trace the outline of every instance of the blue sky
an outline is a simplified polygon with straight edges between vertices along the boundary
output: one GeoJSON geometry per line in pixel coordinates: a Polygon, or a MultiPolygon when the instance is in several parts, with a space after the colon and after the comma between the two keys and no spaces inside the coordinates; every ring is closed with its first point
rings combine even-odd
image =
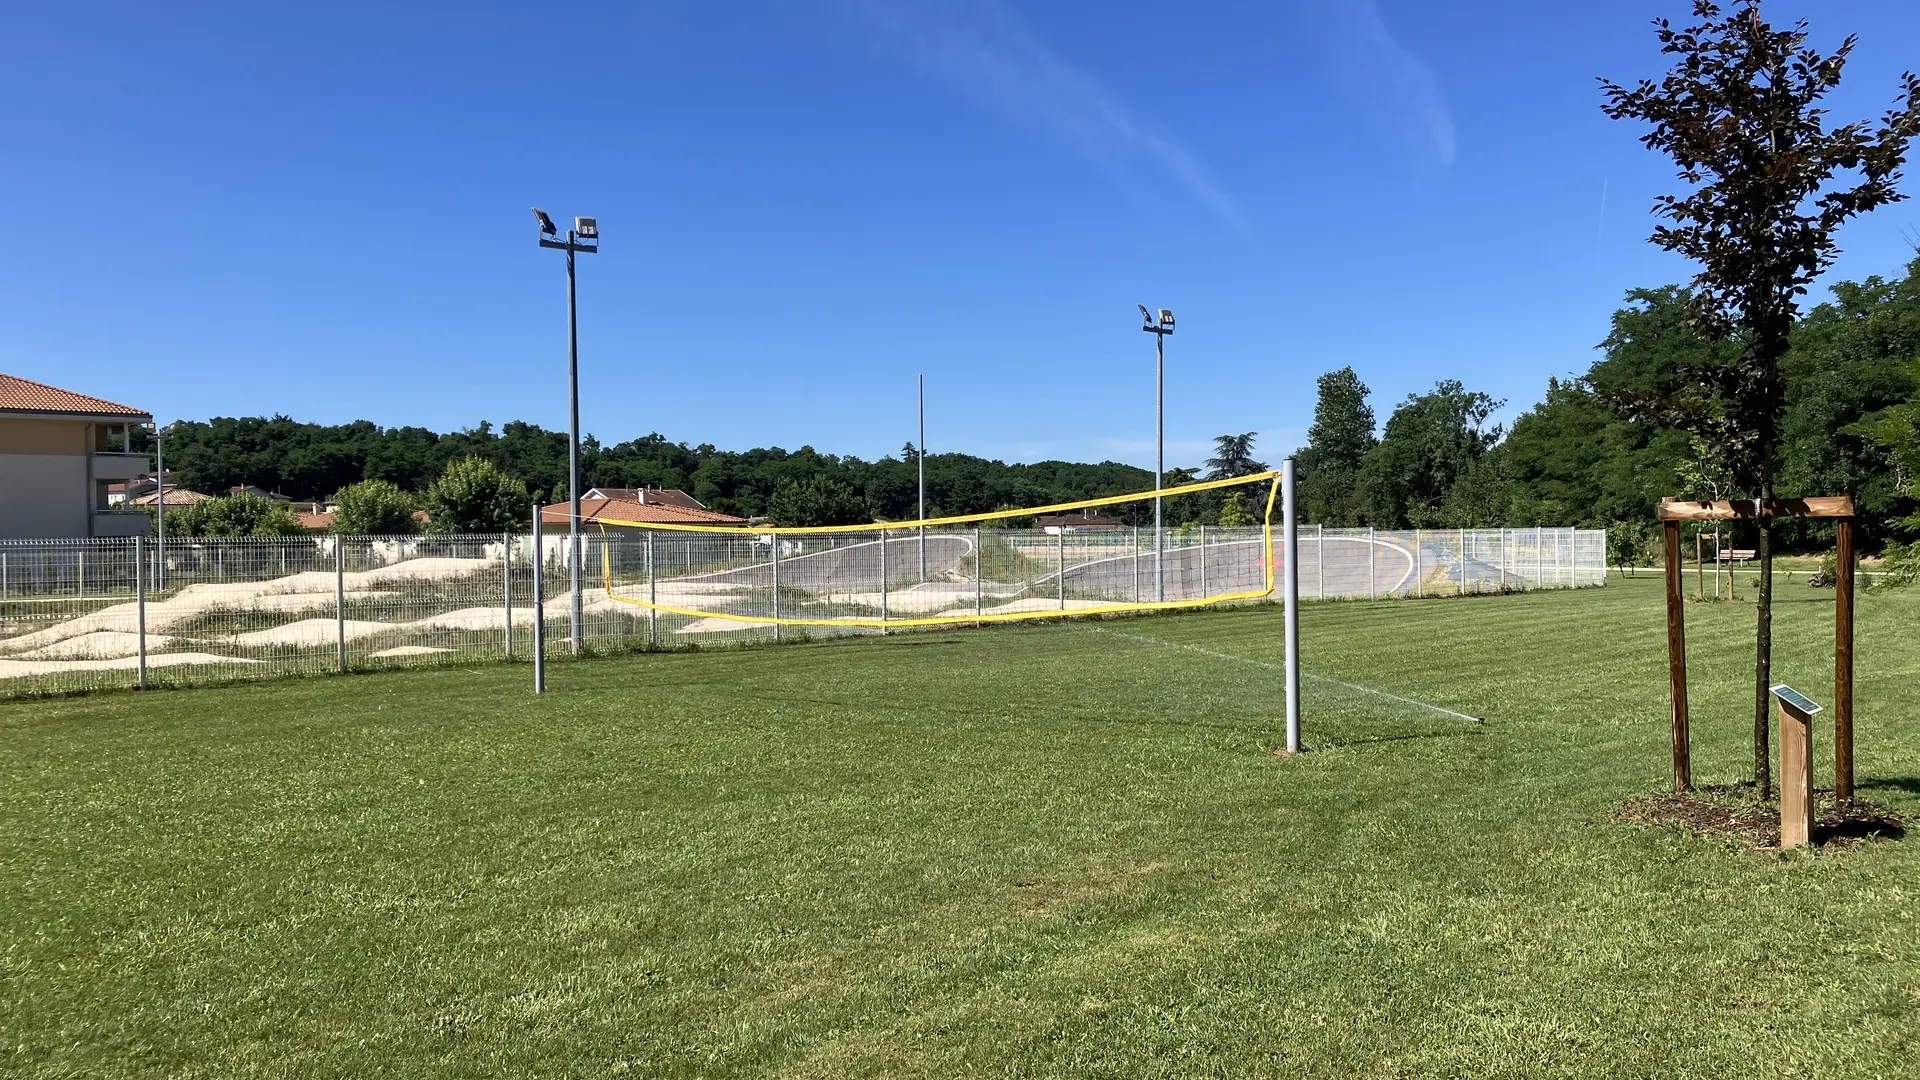
{"type": "MultiPolygon", "coordinates": [[[[733,448],[772,444],[878,457],[914,437],[914,374],[927,374],[929,447],[1014,459],[1153,459],[1153,353],[1134,306],[1172,307],[1167,416],[1170,464],[1196,464],[1211,435],[1255,429],[1272,460],[1304,436],[1318,373],[1351,363],[1374,390],[1377,411],[1447,376],[1526,408],[1550,375],[1584,371],[1625,289],[1686,279],[1687,266],[1645,244],[1652,196],[1672,188],[1670,169],[1599,112],[1595,75],[1627,79],[1661,71],[1648,20],[1686,14],[1682,0],[1580,4],[1328,0],[1190,5],[992,0],[789,0],[783,3],[172,5],[16,0],[0,8],[0,189],[12,226],[0,233],[0,370],[139,405],[165,419],[253,413],[452,428],[516,418],[565,427],[565,298],[561,256],[537,249],[530,206],[600,218],[604,251],[581,261],[583,426],[608,442],[648,433],[733,448]]],[[[1766,5],[1776,22],[1805,15],[1822,44],[1863,35],[1837,115],[1879,115],[1920,37],[1920,6],[1901,0],[1766,5]]],[[[1845,231],[1839,276],[1898,273],[1920,228],[1919,201],[1884,210],[1845,231]]]]}

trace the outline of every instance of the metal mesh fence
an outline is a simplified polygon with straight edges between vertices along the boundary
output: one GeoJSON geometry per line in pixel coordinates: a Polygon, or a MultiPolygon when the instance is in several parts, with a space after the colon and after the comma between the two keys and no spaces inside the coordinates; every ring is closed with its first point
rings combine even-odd
{"type": "MultiPolygon", "coordinates": [[[[540,567],[548,656],[567,653],[571,604],[566,536],[547,534],[537,560],[531,536],[254,538],[168,541],[163,554],[151,540],[0,541],[0,697],[146,685],[190,685],[244,679],[531,656],[535,566],[540,567]]],[[[1167,529],[1157,557],[1151,528],[877,530],[816,536],[630,530],[582,535],[582,639],[591,648],[616,649],[882,632],[922,620],[1097,609],[1118,603],[1205,600],[1264,590],[1266,549],[1260,528],[1167,529]]],[[[1605,584],[1605,532],[1565,529],[1375,531],[1300,528],[1300,595],[1310,600],[1433,596],[1605,584]]]]}

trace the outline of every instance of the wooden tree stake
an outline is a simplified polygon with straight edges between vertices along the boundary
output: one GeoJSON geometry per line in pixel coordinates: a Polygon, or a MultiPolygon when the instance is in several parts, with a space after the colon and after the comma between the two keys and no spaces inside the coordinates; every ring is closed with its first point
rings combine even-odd
{"type": "Polygon", "coordinates": [[[1835,800],[1841,804],[1852,802],[1854,786],[1853,715],[1855,561],[1853,519],[1841,518],[1837,528],[1836,632],[1835,663],[1835,800]]]}
{"type": "Polygon", "coordinates": [[[1690,745],[1686,671],[1686,651],[1684,633],[1684,604],[1680,544],[1679,520],[1664,520],[1664,557],[1670,673],[1673,777],[1675,792],[1686,792],[1690,787],[1690,745]]]}

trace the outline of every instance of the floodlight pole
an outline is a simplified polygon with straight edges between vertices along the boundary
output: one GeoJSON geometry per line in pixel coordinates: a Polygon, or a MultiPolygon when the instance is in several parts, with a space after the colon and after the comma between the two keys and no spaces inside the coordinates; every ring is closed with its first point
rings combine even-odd
{"type": "Polygon", "coordinates": [[[1174,331],[1172,315],[1163,308],[1159,322],[1154,321],[1143,306],[1141,310],[1146,322],[1142,330],[1156,335],[1156,454],[1154,516],[1155,602],[1165,601],[1164,574],[1164,561],[1163,498],[1157,493],[1163,487],[1164,459],[1164,338],[1174,331]]]}
{"type": "Polygon", "coordinates": [[[579,535],[581,516],[580,456],[575,254],[597,252],[597,226],[590,230],[595,235],[592,243],[582,243],[577,231],[569,229],[565,242],[540,237],[539,246],[565,251],[568,289],[569,387],[570,401],[569,466],[569,522],[568,559],[570,570],[570,650],[577,653],[582,645],[583,607],[579,535]]]}
{"type": "Polygon", "coordinates": [[[924,522],[918,526],[918,534],[920,580],[923,584],[927,579],[925,532],[926,503],[925,458],[924,374],[918,376],[919,428],[919,441],[916,452],[919,494],[917,516],[924,522]]]}

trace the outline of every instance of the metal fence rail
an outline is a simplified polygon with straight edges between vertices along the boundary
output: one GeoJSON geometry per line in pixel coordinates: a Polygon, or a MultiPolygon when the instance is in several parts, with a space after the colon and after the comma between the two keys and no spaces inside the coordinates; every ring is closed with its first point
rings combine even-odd
{"type": "MultiPolygon", "coordinates": [[[[548,656],[565,653],[570,605],[566,537],[546,534],[537,553],[530,535],[443,537],[299,537],[169,541],[163,553],[144,538],[0,542],[0,697],[109,688],[174,685],[531,656],[535,568],[540,571],[548,656]]],[[[1168,601],[1206,598],[1262,589],[1265,550],[1260,529],[1188,528],[1169,530],[1157,561],[1151,529],[1063,532],[1036,530],[883,530],[815,537],[634,531],[583,535],[583,636],[588,648],[629,648],[879,631],[862,627],[777,625],[770,620],[908,619],[1019,611],[1071,610],[1152,599],[1160,575],[1168,601]]],[[[1567,529],[1377,531],[1301,528],[1301,595],[1309,600],[1417,597],[1605,584],[1605,532],[1567,529]]]]}

